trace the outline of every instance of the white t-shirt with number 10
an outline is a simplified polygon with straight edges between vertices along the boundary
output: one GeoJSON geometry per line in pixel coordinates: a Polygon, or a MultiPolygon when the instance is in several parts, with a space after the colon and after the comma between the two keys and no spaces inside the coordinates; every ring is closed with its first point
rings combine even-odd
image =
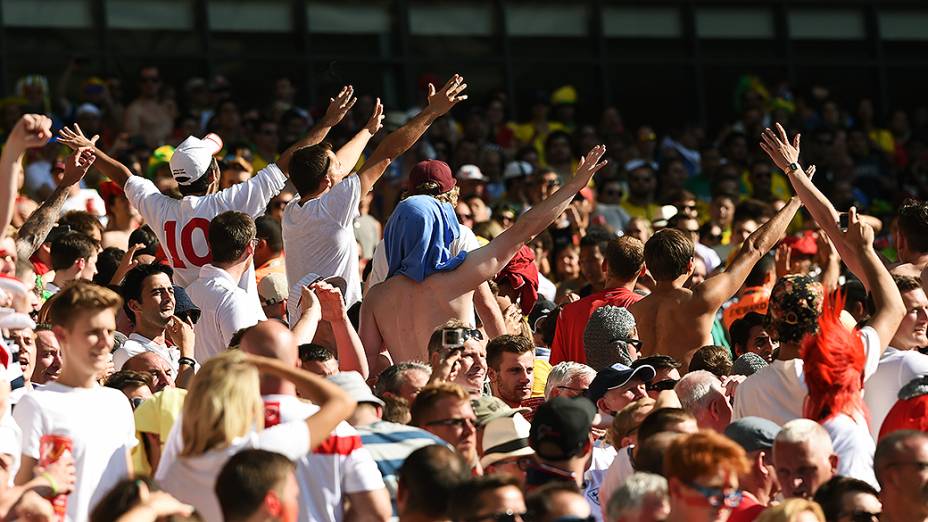
{"type": "MultiPolygon", "coordinates": [[[[207,241],[209,222],[221,213],[232,210],[248,214],[254,218],[263,215],[270,200],[283,188],[287,178],[275,164],[270,164],[249,180],[215,193],[202,196],[188,196],[178,200],[163,195],[151,181],[141,176],[131,176],[125,186],[125,193],[129,201],[139,212],[156,234],[174,270],[174,283],[185,288],[198,278],[201,267],[213,261],[207,241]]],[[[257,299],[257,291],[253,265],[242,277],[239,285],[257,299]]]]}

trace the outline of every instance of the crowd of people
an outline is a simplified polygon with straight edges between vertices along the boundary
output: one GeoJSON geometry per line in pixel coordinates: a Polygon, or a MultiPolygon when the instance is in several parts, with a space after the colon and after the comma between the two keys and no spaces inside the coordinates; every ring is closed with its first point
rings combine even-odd
{"type": "Polygon", "coordinates": [[[401,112],[347,84],[318,107],[303,108],[289,79],[276,80],[270,103],[245,108],[225,77],[189,79],[177,93],[152,66],[138,72],[138,98],[125,101],[119,80],[88,77],[77,87],[72,64],[52,91],[44,77],[24,77],[4,104],[0,166],[0,516],[7,520],[148,522],[157,520],[268,521],[650,522],[655,521],[928,521],[928,191],[928,110],[887,112],[886,127],[869,99],[848,106],[822,86],[804,94],[746,77],[736,88],[732,123],[710,134],[700,126],[626,128],[617,108],[606,108],[592,125],[576,111],[579,93],[570,85],[534,97],[530,113],[512,121],[510,102],[501,91],[470,101],[465,78],[424,79],[420,106],[401,112]]]}

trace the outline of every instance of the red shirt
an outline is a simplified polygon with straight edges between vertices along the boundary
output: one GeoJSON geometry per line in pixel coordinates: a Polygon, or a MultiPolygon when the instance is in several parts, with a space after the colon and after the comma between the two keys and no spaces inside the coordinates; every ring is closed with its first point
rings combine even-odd
{"type": "Polygon", "coordinates": [[[584,331],[591,314],[598,308],[608,305],[623,307],[627,307],[644,297],[625,288],[611,288],[588,296],[564,307],[558,317],[554,339],[551,348],[550,362],[552,366],[563,361],[586,362],[583,340],[584,331]]]}
{"type": "Polygon", "coordinates": [[[730,522],[752,522],[768,507],[758,503],[753,497],[753,496],[745,492],[743,495],[742,500],[738,507],[733,509],[728,520],[730,522]]]}

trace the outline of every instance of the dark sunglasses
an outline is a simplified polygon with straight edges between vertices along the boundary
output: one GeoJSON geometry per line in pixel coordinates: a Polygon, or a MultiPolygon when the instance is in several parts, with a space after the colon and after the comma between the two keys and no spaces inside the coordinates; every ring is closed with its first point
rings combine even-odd
{"type": "Polygon", "coordinates": [[[673,390],[675,386],[678,381],[673,379],[668,379],[657,382],[646,383],[645,387],[647,391],[664,391],[673,390]]]}
{"type": "Polygon", "coordinates": [[[632,346],[637,350],[640,351],[641,347],[643,346],[643,342],[637,339],[621,338],[617,338],[612,341],[613,343],[621,341],[632,346]]]}
{"type": "Polygon", "coordinates": [[[556,518],[551,522],[595,522],[596,518],[592,514],[586,517],[568,516],[556,518]]]}
{"type": "Polygon", "coordinates": [[[474,329],[462,329],[462,338],[464,342],[470,339],[474,339],[480,341],[482,341],[484,338],[480,330],[474,329]]]}
{"type": "Polygon", "coordinates": [[[706,499],[710,506],[717,508],[724,506],[730,508],[734,508],[740,505],[743,495],[742,490],[736,489],[726,494],[722,488],[706,487],[693,483],[686,483],[687,486],[696,491],[706,499]]]}

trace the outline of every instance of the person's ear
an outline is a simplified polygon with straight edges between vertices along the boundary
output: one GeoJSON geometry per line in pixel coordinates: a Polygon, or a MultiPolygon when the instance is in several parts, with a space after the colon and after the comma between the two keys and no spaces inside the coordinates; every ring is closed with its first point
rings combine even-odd
{"type": "Polygon", "coordinates": [[[835,454],[831,454],[829,458],[829,462],[831,466],[832,472],[833,474],[837,474],[838,467],[839,463],[839,455],[835,454]]]}
{"type": "Polygon", "coordinates": [[[491,367],[488,366],[487,371],[487,376],[489,380],[492,384],[496,384],[497,383],[498,375],[495,369],[491,367]]]}
{"type": "Polygon", "coordinates": [[[52,327],[52,331],[55,335],[61,347],[65,347],[68,336],[68,331],[63,327],[59,325],[55,325],[52,327]]]}
{"type": "Polygon", "coordinates": [[[139,301],[134,299],[129,299],[127,302],[129,309],[133,311],[133,312],[140,313],[141,311],[141,305],[139,301]]]}
{"type": "Polygon", "coordinates": [[[82,258],[78,258],[71,267],[76,267],[76,272],[79,273],[83,272],[84,268],[85,268],[87,263],[87,259],[82,258]]]}
{"type": "Polygon", "coordinates": [[[606,404],[605,397],[605,396],[599,398],[596,402],[596,407],[597,405],[598,410],[607,412],[609,411],[606,404]]]}
{"type": "Polygon", "coordinates": [[[282,515],[283,507],[281,502],[274,491],[269,491],[265,496],[263,503],[264,506],[269,515],[276,517],[280,517],[282,515]]]}

